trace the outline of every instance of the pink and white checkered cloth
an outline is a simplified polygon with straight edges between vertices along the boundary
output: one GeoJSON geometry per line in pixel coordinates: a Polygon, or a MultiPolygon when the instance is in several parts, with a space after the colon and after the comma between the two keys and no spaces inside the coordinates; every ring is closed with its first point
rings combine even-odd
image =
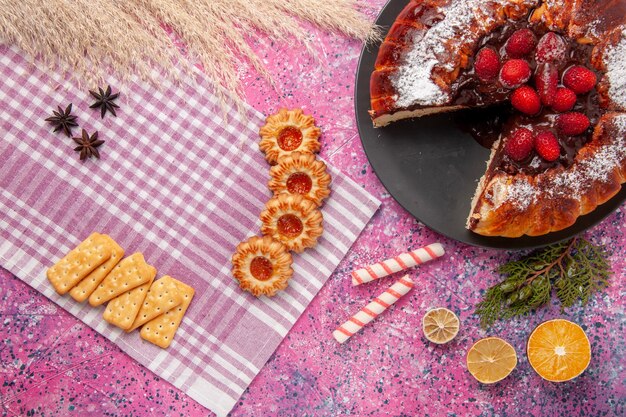
{"type": "Polygon", "coordinates": [[[99,112],[88,108],[92,101],[87,91],[80,90],[56,76],[30,65],[17,49],[0,46],[0,214],[0,264],[126,351],[132,357],[221,417],[227,414],[342,259],[380,203],[333,168],[333,192],[323,209],[325,233],[315,248],[295,257],[295,274],[287,290],[272,298],[256,298],[240,290],[230,274],[230,257],[239,241],[260,232],[258,216],[270,194],[266,186],[269,168],[257,146],[258,131],[264,117],[250,107],[244,117],[231,110],[226,122],[206,79],[177,86],[166,83],[159,92],[138,81],[123,89],[118,116],[100,119],[99,112]],[[136,332],[128,335],[101,319],[102,309],[75,302],[70,296],[58,297],[46,279],[44,270],[95,230],[111,235],[129,254],[140,250],[161,275],[169,274],[196,287],[196,295],[172,345],[165,351],[142,340],[136,332]],[[99,148],[103,159],[80,162],[72,140],[53,130],[44,120],[59,103],[63,107],[72,102],[80,125],[91,133],[96,130],[106,143],[99,148]]]}

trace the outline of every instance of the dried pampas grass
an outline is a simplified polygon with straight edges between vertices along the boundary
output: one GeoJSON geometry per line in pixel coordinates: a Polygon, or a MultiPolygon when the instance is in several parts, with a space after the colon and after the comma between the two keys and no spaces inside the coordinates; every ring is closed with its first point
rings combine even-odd
{"type": "Polygon", "coordinates": [[[71,78],[91,84],[100,83],[112,72],[124,81],[134,75],[157,85],[162,77],[177,79],[181,73],[192,74],[192,64],[200,64],[207,75],[218,85],[242,98],[242,91],[237,72],[237,62],[243,57],[261,74],[271,79],[262,62],[246,40],[246,36],[253,36],[259,32],[269,35],[272,39],[303,44],[311,51],[307,33],[300,23],[307,20],[325,30],[340,33],[359,40],[367,40],[376,37],[377,33],[370,22],[358,10],[355,0],[19,0],[0,0],[0,42],[17,45],[29,54],[60,70],[71,78]],[[186,45],[182,54],[164,30],[163,24],[186,45]]]}

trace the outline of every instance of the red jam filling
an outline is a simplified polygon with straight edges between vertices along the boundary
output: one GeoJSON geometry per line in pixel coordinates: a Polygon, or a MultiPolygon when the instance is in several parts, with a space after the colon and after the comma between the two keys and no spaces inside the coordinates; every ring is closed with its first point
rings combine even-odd
{"type": "Polygon", "coordinates": [[[250,272],[254,278],[260,281],[266,281],[270,279],[273,273],[273,266],[270,260],[266,258],[261,256],[257,256],[251,261],[250,268],[250,272]]]}
{"type": "Polygon", "coordinates": [[[282,235],[290,238],[294,238],[298,236],[302,233],[303,227],[302,221],[296,216],[292,214],[285,214],[280,217],[277,222],[277,228],[278,232],[282,235]]]}
{"type": "Polygon", "coordinates": [[[282,150],[287,151],[292,151],[296,149],[301,145],[303,137],[302,133],[299,129],[292,126],[288,126],[283,128],[278,135],[277,140],[278,145],[282,150]]]}
{"type": "Polygon", "coordinates": [[[292,194],[300,194],[304,195],[309,193],[312,187],[312,180],[308,174],[301,172],[296,172],[289,176],[286,182],[287,190],[292,194]]]}

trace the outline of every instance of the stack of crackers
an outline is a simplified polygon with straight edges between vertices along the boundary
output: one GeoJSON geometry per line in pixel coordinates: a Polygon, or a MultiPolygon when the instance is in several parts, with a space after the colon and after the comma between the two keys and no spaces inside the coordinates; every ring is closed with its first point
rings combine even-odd
{"type": "Polygon", "coordinates": [[[57,293],[63,295],[68,292],[78,303],[88,300],[90,305],[96,307],[108,302],[102,317],[108,322],[128,332],[141,327],[140,337],[162,348],[167,348],[171,343],[195,292],[193,288],[167,275],[155,281],[157,270],[146,262],[142,254],[138,252],[124,258],[124,250],[107,234],[93,233],[47,271],[47,276],[57,293]]]}

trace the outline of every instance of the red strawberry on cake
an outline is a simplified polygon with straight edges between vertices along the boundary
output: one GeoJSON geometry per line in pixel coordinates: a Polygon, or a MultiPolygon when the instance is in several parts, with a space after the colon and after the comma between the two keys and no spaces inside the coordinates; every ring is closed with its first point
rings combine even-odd
{"type": "Polygon", "coordinates": [[[538,134],[534,139],[534,147],[540,157],[547,161],[551,162],[556,160],[560,155],[561,148],[559,142],[557,138],[552,132],[548,131],[543,131],[538,134]]]}
{"type": "Polygon", "coordinates": [[[554,32],[548,32],[539,41],[535,55],[536,63],[556,63],[565,59],[566,55],[567,45],[561,36],[554,32]]]}
{"type": "Polygon", "coordinates": [[[522,59],[512,59],[505,62],[502,67],[499,77],[500,83],[507,88],[515,88],[527,82],[530,78],[532,73],[528,62],[522,59]]]}
{"type": "Polygon", "coordinates": [[[540,98],[536,91],[531,87],[526,85],[521,87],[520,87],[513,92],[511,96],[511,103],[513,107],[523,113],[530,115],[536,114],[540,111],[541,107],[541,103],[540,98]]]}
{"type": "Polygon", "coordinates": [[[521,161],[527,158],[533,149],[533,134],[529,129],[523,128],[519,128],[511,134],[511,137],[506,141],[505,154],[515,161],[521,161]]]}
{"type": "Polygon", "coordinates": [[[515,31],[508,40],[505,46],[506,51],[509,56],[515,58],[521,58],[531,53],[535,48],[537,41],[535,34],[530,29],[526,28],[515,31]]]}
{"type": "Polygon", "coordinates": [[[558,87],[556,90],[553,102],[552,103],[552,109],[556,112],[560,113],[565,112],[572,110],[576,102],[577,98],[575,93],[571,90],[565,87],[558,87]]]}
{"type": "Polygon", "coordinates": [[[563,84],[572,91],[577,94],[583,94],[589,92],[596,86],[597,78],[594,72],[583,66],[575,65],[566,70],[563,76],[563,84]]]}
{"type": "Polygon", "coordinates": [[[475,72],[480,79],[484,81],[488,81],[495,80],[499,73],[500,69],[500,61],[497,52],[491,48],[483,48],[477,53],[474,66],[475,72]]]}
{"type": "Polygon", "coordinates": [[[589,118],[585,115],[581,113],[575,112],[570,112],[558,116],[556,125],[560,133],[564,135],[571,136],[580,135],[586,132],[590,125],[589,118]]]}
{"type": "Polygon", "coordinates": [[[559,74],[556,65],[549,63],[545,63],[538,66],[535,73],[535,84],[543,105],[549,106],[553,104],[558,86],[559,74]]]}

